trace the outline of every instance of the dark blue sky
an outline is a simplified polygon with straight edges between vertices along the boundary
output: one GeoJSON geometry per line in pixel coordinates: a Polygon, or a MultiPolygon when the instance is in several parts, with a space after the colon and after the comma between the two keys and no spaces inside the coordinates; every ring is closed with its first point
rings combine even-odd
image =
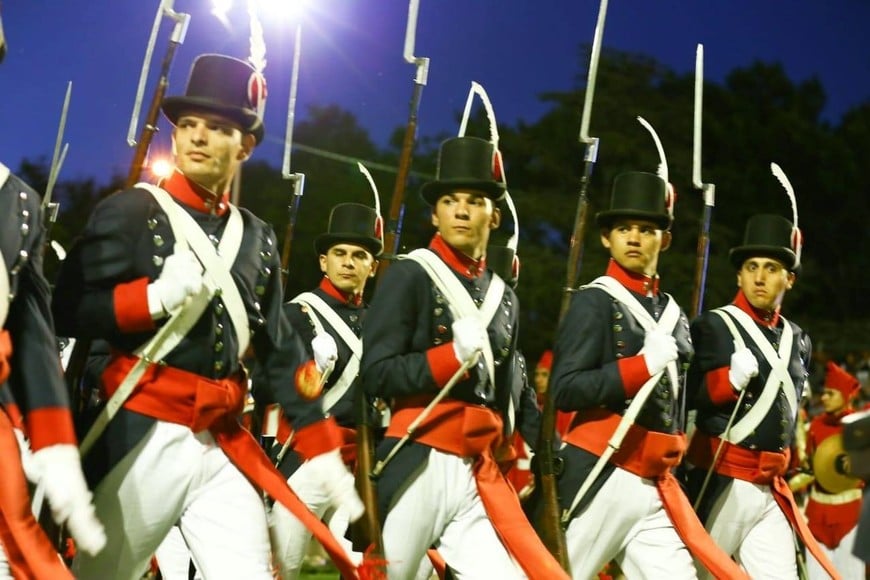
{"type": "MultiPolygon", "coordinates": [[[[92,177],[104,183],[112,173],[125,174],[132,155],[126,136],[141,64],[159,0],[25,0],[4,2],[2,14],[10,51],[0,69],[0,159],[15,169],[23,158],[51,157],[66,81],[74,82],[66,136],[71,148],[60,179],[92,177]]],[[[682,73],[693,70],[696,43],[705,44],[706,78],[720,82],[730,70],[759,60],[782,63],[793,82],[819,77],[829,97],[825,117],[835,124],[843,112],[870,99],[870,47],[867,40],[870,6],[868,0],[672,0],[648,1],[610,0],[603,45],[648,54],[682,73]]],[[[420,109],[420,135],[456,130],[454,116],[463,106],[472,79],[486,87],[501,124],[536,120],[545,110],[538,94],[574,88],[585,64],[580,62],[577,47],[592,40],[599,4],[598,0],[421,0],[415,54],[432,59],[420,109]]],[[[383,143],[392,130],[406,122],[414,68],[401,59],[408,5],[405,0],[308,0],[303,26],[296,123],[305,118],[307,105],[336,103],[354,113],[376,142],[383,143]]],[[[175,0],[175,10],[191,14],[190,30],[174,61],[168,94],[182,93],[191,62],[197,54],[216,51],[246,59],[249,52],[246,4],[236,0],[230,14],[231,32],[212,15],[210,0],[175,0]]],[[[265,35],[269,97],[266,116],[267,139],[254,157],[281,164],[296,22],[261,11],[265,35]]],[[[171,25],[165,20],[159,37],[152,70],[156,73],[171,25]]],[[[167,123],[161,118],[162,134],[154,146],[168,149],[167,123]]],[[[154,88],[153,78],[147,87],[145,108],[154,88]]],[[[259,0],[265,5],[300,0],[259,0]]]]}

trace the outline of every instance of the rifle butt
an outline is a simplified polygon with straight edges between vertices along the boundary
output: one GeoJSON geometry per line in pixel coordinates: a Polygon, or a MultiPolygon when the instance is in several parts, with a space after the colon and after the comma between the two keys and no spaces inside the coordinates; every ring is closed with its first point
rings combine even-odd
{"type": "Polygon", "coordinates": [[[548,389],[544,394],[544,401],[540,432],[536,448],[536,454],[539,473],[537,474],[541,497],[541,506],[536,527],[543,543],[565,571],[569,571],[568,553],[564,533],[561,527],[557,486],[556,481],[558,476],[554,451],[555,435],[555,407],[548,389]]]}

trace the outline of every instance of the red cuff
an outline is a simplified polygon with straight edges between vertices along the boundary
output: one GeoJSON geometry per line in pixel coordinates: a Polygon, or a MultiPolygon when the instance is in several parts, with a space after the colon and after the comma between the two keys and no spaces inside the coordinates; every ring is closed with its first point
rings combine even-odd
{"type": "Polygon", "coordinates": [[[77,441],[70,410],[66,407],[44,407],[31,411],[26,418],[27,434],[30,439],[31,447],[34,452],[46,447],[57,444],[69,444],[76,445],[77,441]]]}
{"type": "Polygon", "coordinates": [[[294,450],[306,460],[341,447],[343,443],[342,433],[334,418],[331,416],[297,430],[294,436],[294,450]]]}
{"type": "Polygon", "coordinates": [[[627,399],[633,398],[639,391],[645,382],[652,376],[647,367],[644,355],[638,355],[620,359],[616,362],[626,395],[627,399]]]}
{"type": "Polygon", "coordinates": [[[714,405],[724,405],[730,403],[736,402],[739,397],[730,384],[729,373],[730,368],[726,366],[706,373],[706,383],[709,398],[714,405]]]}
{"type": "Polygon", "coordinates": [[[436,384],[439,389],[446,385],[453,375],[462,365],[456,358],[454,351],[452,342],[431,348],[426,352],[426,356],[430,371],[436,384]]]}
{"type": "Polygon", "coordinates": [[[149,331],[155,328],[148,306],[147,289],[149,280],[146,276],[132,281],[115,286],[113,294],[115,317],[120,332],[131,333],[149,331]]]}

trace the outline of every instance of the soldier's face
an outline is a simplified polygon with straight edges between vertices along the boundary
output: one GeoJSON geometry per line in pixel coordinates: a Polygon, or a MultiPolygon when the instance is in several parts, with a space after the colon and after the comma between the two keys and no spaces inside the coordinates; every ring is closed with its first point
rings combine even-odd
{"type": "Polygon", "coordinates": [[[198,184],[220,195],[227,190],[234,175],[241,163],[249,157],[254,145],[254,139],[252,135],[243,134],[237,125],[225,118],[204,112],[181,115],[173,132],[173,148],[177,168],[186,176],[198,184]]]}
{"type": "Polygon", "coordinates": [[[377,262],[369,251],[361,246],[350,244],[337,244],[330,247],[325,255],[320,255],[319,259],[321,271],[325,274],[336,288],[348,294],[358,294],[363,292],[367,280],[375,275],[377,262]]]}
{"type": "Polygon", "coordinates": [[[609,250],[612,257],[618,264],[627,270],[636,273],[651,276],[656,275],[658,258],[661,251],[666,248],[671,235],[662,231],[655,222],[639,219],[621,219],[616,221],[611,229],[602,231],[601,238],[602,245],[609,250]]]}
{"type": "Polygon", "coordinates": [[[432,223],[438,230],[444,240],[453,248],[474,259],[480,259],[484,254],[491,230],[497,228],[500,222],[500,212],[494,205],[493,201],[479,192],[471,191],[454,191],[441,196],[433,209],[432,223]]]}
{"type": "Polygon", "coordinates": [[[737,274],[738,285],[749,302],[755,308],[769,312],[776,310],[781,304],[786,291],[792,288],[795,278],[794,273],[788,271],[782,262],[772,258],[764,257],[752,257],[745,260],[737,274]]]}
{"type": "Polygon", "coordinates": [[[537,366],[534,372],[534,380],[536,392],[539,394],[543,394],[547,391],[550,374],[550,369],[544,366],[537,366]]]}

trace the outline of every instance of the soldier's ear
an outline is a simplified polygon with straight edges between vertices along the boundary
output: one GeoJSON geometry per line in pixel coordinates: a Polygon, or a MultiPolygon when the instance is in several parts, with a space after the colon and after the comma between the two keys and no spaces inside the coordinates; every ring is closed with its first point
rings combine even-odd
{"type": "Polygon", "coordinates": [[[490,229],[497,229],[501,222],[501,212],[498,207],[494,207],[491,218],[490,223],[490,229]]]}
{"type": "Polygon", "coordinates": [[[662,252],[666,251],[670,247],[672,240],[672,234],[670,230],[666,230],[662,232],[662,237],[661,250],[662,252]]]}
{"type": "Polygon", "coordinates": [[[253,134],[248,133],[244,133],[242,136],[241,146],[242,145],[241,149],[237,157],[239,161],[245,161],[251,156],[254,149],[256,145],[256,140],[253,134]]]}

